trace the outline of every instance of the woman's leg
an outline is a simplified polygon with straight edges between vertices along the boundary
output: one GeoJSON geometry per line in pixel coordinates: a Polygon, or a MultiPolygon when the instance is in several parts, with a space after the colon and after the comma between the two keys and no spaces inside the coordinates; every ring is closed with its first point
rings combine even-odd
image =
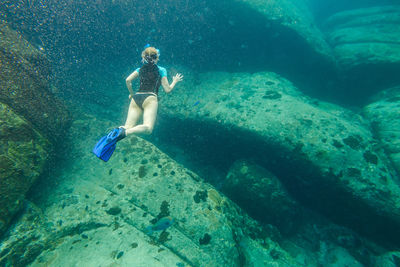
{"type": "Polygon", "coordinates": [[[143,115],[143,124],[139,125],[138,125],[132,128],[126,129],[126,135],[133,134],[151,134],[153,130],[157,115],[158,106],[158,102],[156,97],[154,96],[150,96],[145,99],[145,100],[142,105],[144,110],[143,115]]]}
{"type": "Polygon", "coordinates": [[[126,130],[135,126],[137,123],[139,119],[142,114],[142,110],[136,103],[133,99],[132,99],[130,104],[126,121],[124,126],[123,126],[126,130]]]}

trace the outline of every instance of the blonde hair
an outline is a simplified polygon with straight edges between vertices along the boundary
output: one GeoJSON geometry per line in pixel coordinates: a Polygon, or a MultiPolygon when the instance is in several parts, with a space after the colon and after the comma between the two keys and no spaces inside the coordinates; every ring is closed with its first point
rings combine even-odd
{"type": "Polygon", "coordinates": [[[143,50],[141,55],[143,60],[149,63],[154,61],[158,59],[158,50],[156,48],[152,47],[148,47],[144,50],[143,50]]]}

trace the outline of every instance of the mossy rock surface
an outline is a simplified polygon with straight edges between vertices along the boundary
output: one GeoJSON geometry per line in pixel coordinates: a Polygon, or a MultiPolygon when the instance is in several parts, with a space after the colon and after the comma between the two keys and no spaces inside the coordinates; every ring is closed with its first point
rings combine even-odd
{"type": "MultiPolygon", "coordinates": [[[[236,153],[250,157],[258,159],[284,183],[288,190],[304,203],[338,221],[374,235],[376,229],[380,229],[388,235],[394,235],[385,230],[390,227],[400,237],[400,231],[396,230],[400,224],[400,191],[395,174],[388,159],[374,138],[367,121],[359,115],[338,106],[322,102],[305,96],[290,82],[274,73],[261,72],[252,74],[244,73],[203,73],[198,78],[199,84],[187,84],[169,96],[164,98],[160,110],[171,132],[179,132],[188,129],[210,135],[203,138],[218,144],[231,143],[224,147],[241,147],[244,151],[236,153]],[[272,90],[281,96],[270,98],[272,90]],[[360,221],[369,221],[368,225],[360,225],[360,221]]],[[[224,151],[222,157],[229,158],[235,151],[224,151]]],[[[190,132],[185,132],[185,136],[190,136],[190,132]]]]}
{"type": "Polygon", "coordinates": [[[32,124],[34,128],[56,145],[59,137],[64,135],[68,127],[70,120],[67,109],[63,102],[54,96],[49,83],[47,79],[51,71],[49,62],[45,55],[23,38],[20,34],[13,30],[4,22],[0,22],[0,101],[8,105],[18,114],[23,117],[32,124]]]}
{"type": "Polygon", "coordinates": [[[19,116],[7,105],[0,103],[0,232],[4,231],[13,217],[23,205],[25,194],[41,173],[46,162],[49,156],[49,152],[51,148],[50,143],[27,122],[19,116]]]}
{"type": "Polygon", "coordinates": [[[360,65],[368,65],[391,64],[400,63],[400,30],[398,26],[400,22],[400,6],[384,6],[378,7],[345,11],[336,14],[327,19],[325,26],[330,32],[329,37],[329,41],[334,47],[335,52],[339,62],[344,68],[353,68],[360,65]]]}
{"type": "Polygon", "coordinates": [[[342,86],[346,89],[341,93],[356,102],[358,98],[362,99],[365,106],[365,98],[400,82],[400,77],[398,74],[400,70],[400,25],[400,5],[394,6],[378,6],[369,8],[350,10],[337,13],[327,19],[323,28],[327,32],[328,40],[332,47],[340,69],[343,82],[342,86]]]}
{"type": "Polygon", "coordinates": [[[274,25],[278,25],[285,29],[290,29],[293,35],[291,39],[299,39],[308,45],[313,52],[326,60],[333,60],[332,52],[323,35],[315,24],[313,16],[308,7],[308,3],[303,0],[296,1],[284,0],[233,0],[232,2],[244,4],[244,5],[258,12],[274,25]]]}
{"type": "Polygon", "coordinates": [[[264,168],[253,163],[243,160],[238,160],[231,167],[223,184],[222,190],[227,196],[238,204],[253,217],[277,227],[282,232],[290,232],[294,227],[298,227],[295,222],[300,216],[301,209],[294,199],[290,196],[285,188],[276,176],[264,168]]]}
{"type": "MultiPolygon", "coordinates": [[[[373,102],[366,106],[364,109],[365,116],[370,119],[378,137],[384,146],[386,152],[389,156],[399,175],[400,173],[400,87],[396,87],[383,91],[375,96],[373,102]]],[[[372,161],[376,161],[376,159],[373,155],[368,154],[364,155],[372,161]]]]}
{"type": "Polygon", "coordinates": [[[68,168],[56,172],[61,176],[49,177],[57,186],[40,187],[41,197],[35,200],[38,212],[28,207],[25,215],[7,235],[2,241],[0,265],[20,266],[29,263],[33,266],[42,266],[45,262],[49,266],[108,266],[112,264],[122,266],[176,266],[178,262],[188,266],[244,266],[240,264],[251,260],[251,251],[257,251],[267,265],[275,263],[283,264],[288,262],[297,266],[305,266],[294,259],[274,241],[272,234],[266,234],[262,227],[243,212],[231,201],[210,185],[203,182],[199,176],[174,161],[147,141],[131,136],[119,142],[117,148],[109,162],[105,163],[88,152],[102,133],[97,129],[106,128],[111,124],[88,118],[74,123],[71,139],[80,141],[71,146],[70,157],[77,157],[73,162],[69,161],[68,168]],[[149,231],[148,227],[167,216],[174,220],[173,224],[164,231],[149,231]],[[91,129],[85,140],[78,138],[81,126],[91,129]],[[206,192],[198,203],[193,199],[197,191],[206,192]],[[143,176],[139,176],[139,168],[144,165],[149,171],[143,176]],[[269,255],[272,249],[281,255],[279,259],[274,259],[269,255]],[[244,239],[252,239],[251,244],[241,247],[240,242],[244,239]]]}

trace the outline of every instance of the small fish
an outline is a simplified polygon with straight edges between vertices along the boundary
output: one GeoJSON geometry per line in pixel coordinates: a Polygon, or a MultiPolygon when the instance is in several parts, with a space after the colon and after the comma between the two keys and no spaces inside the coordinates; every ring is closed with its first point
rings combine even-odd
{"type": "Polygon", "coordinates": [[[193,104],[193,106],[197,106],[200,102],[199,100],[197,101],[193,104]]]}
{"type": "Polygon", "coordinates": [[[153,225],[151,225],[146,228],[146,232],[151,235],[154,231],[159,231],[164,230],[171,226],[173,224],[174,220],[170,217],[163,217],[157,222],[153,225]]]}

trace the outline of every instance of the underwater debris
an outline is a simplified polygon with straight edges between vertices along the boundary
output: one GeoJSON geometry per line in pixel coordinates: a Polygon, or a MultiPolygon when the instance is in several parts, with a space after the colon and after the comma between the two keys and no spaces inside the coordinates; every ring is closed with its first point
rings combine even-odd
{"type": "Polygon", "coordinates": [[[158,243],[162,244],[166,242],[167,241],[171,240],[173,238],[169,238],[169,233],[166,231],[165,231],[161,232],[161,233],[157,241],[158,241],[158,243]]]}
{"type": "Polygon", "coordinates": [[[138,174],[139,178],[143,178],[146,174],[146,170],[144,166],[143,165],[139,167],[139,171],[138,174]]]}
{"type": "Polygon", "coordinates": [[[119,222],[116,221],[118,217],[115,217],[114,228],[113,226],[113,231],[117,230],[120,226],[119,222]]]}
{"type": "Polygon", "coordinates": [[[378,161],[378,157],[370,151],[369,150],[367,151],[363,154],[363,156],[366,161],[375,165],[377,165],[378,161]]]}
{"type": "Polygon", "coordinates": [[[361,171],[359,169],[355,168],[348,168],[347,171],[348,175],[352,177],[361,177],[361,171]]]}
{"type": "Polygon", "coordinates": [[[164,200],[161,205],[160,208],[160,213],[156,216],[159,218],[166,217],[166,216],[170,215],[169,208],[169,204],[168,202],[164,200]]]}
{"type": "Polygon", "coordinates": [[[120,212],[121,214],[121,208],[120,208],[116,206],[113,207],[107,210],[106,211],[107,214],[115,216],[119,214],[120,212]]]}
{"type": "Polygon", "coordinates": [[[270,85],[268,86],[273,85],[276,84],[272,81],[267,81],[266,80],[265,85],[270,85]]]}
{"type": "Polygon", "coordinates": [[[268,92],[267,90],[262,98],[265,99],[274,100],[279,99],[283,96],[277,92],[272,90],[268,90],[268,92]]]}
{"type": "Polygon", "coordinates": [[[334,139],[332,145],[339,149],[343,147],[344,145],[338,141],[339,140],[334,139]]]}
{"type": "Polygon", "coordinates": [[[278,260],[279,259],[281,255],[280,256],[280,252],[275,249],[273,249],[270,251],[270,255],[274,260],[278,260]]]}
{"type": "Polygon", "coordinates": [[[203,237],[199,239],[199,244],[201,245],[205,245],[209,244],[211,240],[211,236],[207,233],[205,233],[203,237]]]}
{"type": "Polygon", "coordinates": [[[122,257],[124,253],[125,252],[121,251],[116,255],[116,259],[118,259],[122,257]]]}
{"type": "Polygon", "coordinates": [[[357,135],[351,135],[344,139],[343,138],[343,142],[350,147],[355,150],[357,150],[361,148],[365,147],[362,143],[363,140],[361,136],[357,135]]]}
{"type": "Polygon", "coordinates": [[[196,191],[196,193],[193,197],[193,198],[195,202],[196,203],[200,203],[200,201],[206,202],[205,201],[207,200],[208,194],[207,190],[203,190],[205,191],[196,191]]]}

